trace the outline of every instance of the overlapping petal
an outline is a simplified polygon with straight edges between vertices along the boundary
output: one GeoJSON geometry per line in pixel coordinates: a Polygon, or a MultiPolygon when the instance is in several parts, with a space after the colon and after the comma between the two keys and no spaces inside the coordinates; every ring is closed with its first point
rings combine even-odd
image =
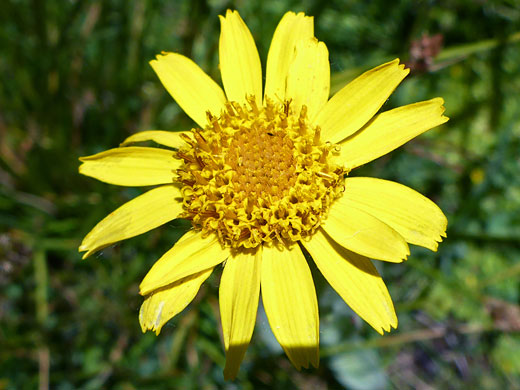
{"type": "Polygon", "coordinates": [[[243,251],[229,257],[227,261],[221,278],[219,292],[219,301],[224,342],[226,353],[226,365],[224,371],[224,379],[234,379],[237,374],[253,332],[256,320],[260,289],[261,246],[257,250],[243,251]]]}
{"type": "Polygon", "coordinates": [[[302,242],[315,262],[319,270],[334,289],[351,308],[355,312],[381,334],[385,331],[389,332],[391,327],[397,328],[397,319],[390,295],[379,273],[368,258],[346,250],[318,230],[309,242],[302,242]]]}
{"type": "Polygon", "coordinates": [[[258,105],[262,105],[262,72],[260,60],[256,45],[250,31],[242,19],[237,11],[227,10],[225,17],[219,16],[221,23],[221,31],[219,43],[219,56],[222,80],[228,100],[246,104],[246,98],[249,94],[254,96],[258,105]]]}
{"type": "Polygon", "coordinates": [[[377,218],[359,209],[347,198],[343,196],[337,200],[333,204],[330,209],[329,215],[322,225],[322,227],[327,234],[340,245],[351,251],[370,258],[392,262],[402,262],[409,254],[409,248],[404,238],[397,232],[389,226],[377,218]]]}
{"type": "Polygon", "coordinates": [[[156,60],[150,61],[150,64],[166,89],[188,116],[190,116],[199,126],[204,127],[207,123],[207,117],[206,112],[208,111],[215,115],[219,115],[224,106],[226,99],[224,93],[219,85],[214,81],[196,64],[190,59],[177,53],[164,53],[156,56],[156,60]]]}
{"type": "Polygon", "coordinates": [[[172,183],[175,170],[179,168],[182,164],[182,160],[174,158],[174,152],[169,150],[157,148],[143,147],[124,147],[107,150],[94,155],[79,158],[83,163],[79,168],[79,172],[84,175],[92,177],[104,182],[124,186],[145,186],[172,183]]]}
{"type": "Polygon", "coordinates": [[[397,231],[407,242],[437,251],[438,242],[442,241],[442,237],[446,237],[447,219],[437,205],[427,198],[410,188],[395,182],[373,178],[361,177],[347,178],[345,182],[346,190],[343,197],[355,207],[376,217],[397,231]]]}
{"type": "Polygon", "coordinates": [[[317,368],[319,361],[319,323],[318,308],[315,289],[310,270],[303,254],[297,245],[280,250],[275,247],[264,246],[262,255],[261,276],[261,287],[263,303],[272,331],[294,366],[298,369],[302,367],[307,368],[310,363],[317,368]]]}
{"type": "Polygon", "coordinates": [[[147,295],[153,291],[177,281],[183,278],[213,267],[221,263],[226,260],[230,253],[228,248],[223,248],[215,234],[203,239],[199,232],[189,231],[168,251],[154,264],[143,280],[140,285],[140,295],[147,295]]]}
{"type": "Polygon", "coordinates": [[[272,100],[283,102],[286,98],[286,87],[289,68],[294,59],[296,43],[300,40],[306,40],[311,39],[314,35],[313,17],[305,16],[303,12],[296,14],[293,12],[287,12],[280,21],[275,31],[268,53],[266,71],[266,79],[264,95],[272,100]]]}
{"type": "Polygon", "coordinates": [[[362,74],[339,91],[331,98],[315,118],[314,124],[320,126],[322,139],[333,143],[337,143],[356,132],[372,118],[403,79],[409,74],[409,69],[404,69],[404,65],[399,63],[399,59],[397,59],[379,66],[362,74]]]}
{"type": "Polygon", "coordinates": [[[165,146],[177,149],[181,147],[186,146],[186,141],[181,137],[192,133],[189,131],[183,131],[177,132],[158,130],[150,130],[136,133],[126,138],[120,146],[126,146],[133,143],[137,143],[141,142],[152,141],[165,146]]]}
{"type": "Polygon", "coordinates": [[[164,324],[185,308],[194,298],[199,290],[201,285],[210,275],[214,268],[210,268],[184,278],[172,284],[159,289],[146,296],[139,313],[139,320],[143,333],[149,330],[155,331],[158,336],[164,324]]]}
{"type": "Polygon", "coordinates": [[[176,218],[183,212],[181,194],[179,188],[172,185],[166,185],[151,190],[141,195],[126,203],[114,211],[97,224],[87,235],[79,248],[79,251],[88,251],[82,256],[85,258],[97,251],[116,242],[133,237],[153,229],[176,218]]]}
{"type": "Polygon", "coordinates": [[[449,118],[442,115],[445,110],[443,106],[444,102],[443,98],[435,98],[430,100],[399,107],[382,113],[373,118],[362,130],[340,143],[341,148],[339,159],[349,170],[373,160],[390,152],[417,136],[430,129],[446,122],[449,118]]]}
{"type": "Polygon", "coordinates": [[[315,116],[327,102],[329,96],[330,86],[330,68],[328,51],[324,43],[314,38],[310,38],[305,40],[299,40],[296,45],[294,60],[289,68],[287,80],[286,99],[291,101],[291,106],[297,116],[303,104],[307,107],[307,116],[312,120],[315,116]]]}

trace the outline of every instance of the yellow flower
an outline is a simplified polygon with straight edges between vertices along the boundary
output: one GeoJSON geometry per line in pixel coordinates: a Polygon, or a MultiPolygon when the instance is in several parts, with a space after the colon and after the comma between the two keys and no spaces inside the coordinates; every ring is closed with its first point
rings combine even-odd
{"type": "Polygon", "coordinates": [[[363,177],[346,177],[351,170],[389,152],[422,133],[447,121],[441,97],[376,114],[409,71],[396,59],[362,74],[329,99],[330,71],[327,47],[313,36],[313,17],[287,12],[276,29],[268,55],[263,96],[261,63],[252,35],[237,12],[227,11],[221,22],[219,50],[223,90],[191,60],[177,53],[163,53],[150,63],[167,90],[199,127],[187,132],[147,131],[130,136],[120,147],[81,159],[80,173],[105,182],[125,186],[159,185],[115,210],[95,226],[78,248],[87,256],[111,244],[145,232],[176,218],[188,218],[194,227],[154,264],[140,285],[140,292],[145,298],[139,317],[143,331],[154,330],[158,334],[165,323],[187,306],[216,266],[224,263],[219,292],[220,311],[226,354],[225,378],[235,378],[253,332],[260,293],[272,331],[296,368],[318,366],[319,320],[315,286],[303,250],[307,251],[325,278],[352,309],[379,333],[397,327],[397,319],[388,290],[370,259],[401,263],[409,254],[408,242],[434,250],[445,235],[447,219],[435,204],[412,189],[390,181],[363,177]],[[172,149],[127,145],[150,140],[172,149]]]}

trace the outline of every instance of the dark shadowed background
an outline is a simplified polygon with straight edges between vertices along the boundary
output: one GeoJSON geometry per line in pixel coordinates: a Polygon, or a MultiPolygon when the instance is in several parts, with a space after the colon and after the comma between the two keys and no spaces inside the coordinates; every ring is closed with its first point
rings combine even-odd
{"type": "Polygon", "coordinates": [[[0,389],[285,389],[520,389],[520,1],[388,1],[339,0],[331,1],[113,0],[1,0],[0,19],[0,389]],[[419,137],[398,150],[352,173],[396,180],[434,199],[449,217],[448,236],[436,253],[414,247],[407,263],[378,265],[394,299],[399,320],[399,329],[381,337],[350,310],[317,272],[314,276],[320,304],[321,368],[296,372],[277,345],[261,308],[255,332],[236,382],[224,382],[222,372],[224,361],[218,310],[218,271],[204,285],[192,305],[167,324],[159,336],[141,333],[137,316],[141,301],[137,286],[151,265],[175,242],[188,225],[175,221],[144,235],[107,248],[83,262],[76,250],[82,238],[101,218],[142,191],[104,184],[78,174],[78,157],[118,146],[129,134],[149,129],[186,130],[194,125],[164,90],[148,63],[160,51],[176,51],[191,57],[218,81],[218,16],[228,8],[238,9],[254,35],[264,65],[273,30],[286,10],[303,11],[315,17],[315,35],[329,46],[334,91],[363,71],[398,56],[413,70],[383,109],[440,96],[444,98],[450,122],[419,137]]]}

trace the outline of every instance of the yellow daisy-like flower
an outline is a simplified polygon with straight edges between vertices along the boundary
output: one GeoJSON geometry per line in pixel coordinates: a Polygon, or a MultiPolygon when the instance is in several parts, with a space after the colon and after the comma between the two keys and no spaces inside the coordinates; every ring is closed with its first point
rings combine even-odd
{"type": "Polygon", "coordinates": [[[262,68],[253,37],[237,11],[227,11],[221,22],[219,50],[223,90],[191,60],[177,53],[163,53],[150,63],[167,90],[199,127],[187,132],[145,131],[127,138],[120,147],[81,159],[80,173],[118,186],[158,186],[126,203],[97,224],[78,248],[87,256],[118,241],[136,236],[177,218],[188,218],[194,227],[154,264],[139,287],[145,299],[138,316],[143,330],[160,331],[164,324],[187,306],[217,265],[224,263],[219,292],[220,311],[226,354],[225,378],[235,378],[253,332],[260,293],[272,331],[296,368],[318,366],[319,322],[317,298],[309,266],[302,251],[306,249],[327,281],[356,313],[380,333],[397,327],[397,319],[388,290],[370,259],[401,263],[409,254],[408,242],[434,250],[445,235],[447,219],[435,204],[412,189],[390,181],[363,177],[346,177],[352,169],[388,153],[418,135],[447,121],[441,97],[376,114],[409,71],[396,59],[362,74],[329,99],[330,71],[327,47],[313,36],[313,17],[288,12],[277,26],[268,55],[265,87],[262,95],[262,68]],[[127,145],[152,140],[171,149],[127,145]]]}

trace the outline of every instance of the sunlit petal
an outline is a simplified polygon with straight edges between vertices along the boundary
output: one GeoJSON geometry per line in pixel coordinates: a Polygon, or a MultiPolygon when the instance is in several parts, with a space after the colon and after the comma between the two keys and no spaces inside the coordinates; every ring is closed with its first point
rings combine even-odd
{"type": "Polygon", "coordinates": [[[260,285],[261,247],[256,250],[242,251],[228,258],[221,278],[219,292],[219,301],[224,342],[226,351],[226,365],[224,371],[224,379],[235,379],[253,333],[256,318],[259,299],[260,285]]]}
{"type": "Polygon", "coordinates": [[[403,106],[377,115],[360,131],[339,144],[341,148],[339,159],[349,170],[373,160],[390,152],[417,136],[430,129],[448,121],[448,118],[442,115],[444,111],[444,102],[442,98],[435,98],[430,100],[403,106]]]}
{"type": "Polygon", "coordinates": [[[267,59],[265,92],[264,95],[269,98],[276,101],[283,102],[286,98],[286,86],[289,67],[293,61],[295,52],[296,43],[300,40],[306,40],[312,38],[314,33],[313,17],[306,16],[303,12],[296,14],[293,12],[287,12],[278,24],[271,43],[267,59]]]}
{"type": "Polygon", "coordinates": [[[226,94],[228,100],[246,104],[246,96],[253,95],[258,105],[261,105],[262,99],[262,72],[260,60],[256,45],[250,31],[242,19],[237,11],[227,10],[225,17],[220,15],[221,27],[221,31],[219,43],[219,55],[222,80],[226,94]]]}
{"type": "Polygon", "coordinates": [[[150,64],[166,89],[188,116],[190,116],[199,126],[204,127],[207,123],[207,117],[206,113],[209,111],[214,115],[219,115],[224,106],[226,99],[221,87],[214,81],[196,64],[190,59],[182,55],[175,53],[164,53],[156,56],[156,60],[150,61],[150,64]]]}
{"type": "Polygon", "coordinates": [[[213,270],[213,268],[208,269],[184,278],[172,284],[159,289],[146,296],[139,313],[139,320],[143,333],[148,330],[155,331],[158,336],[164,324],[185,308],[195,297],[200,288],[201,284],[208,278],[213,270]]]}
{"type": "Polygon", "coordinates": [[[116,242],[133,237],[153,229],[176,218],[183,211],[181,194],[179,188],[172,185],[166,185],[151,190],[137,197],[121,206],[106,217],[95,226],[84,239],[78,251],[88,251],[82,256],[85,258],[97,251],[116,242]]]}
{"type": "Polygon", "coordinates": [[[272,331],[289,358],[297,369],[308,367],[310,363],[317,368],[319,361],[319,321],[317,299],[313,279],[306,260],[297,244],[279,251],[276,247],[264,247],[262,256],[261,279],[262,300],[272,331]]]}
{"type": "Polygon", "coordinates": [[[357,208],[348,198],[343,197],[335,201],[331,207],[328,217],[324,222],[322,226],[326,233],[335,241],[340,245],[349,250],[370,258],[392,262],[402,262],[409,254],[409,248],[404,238],[397,232],[389,226],[375,217],[357,208]]]}
{"type": "Polygon", "coordinates": [[[177,149],[181,147],[186,146],[186,143],[181,136],[183,135],[185,136],[191,134],[191,132],[187,131],[174,132],[170,131],[156,130],[149,130],[136,133],[126,138],[120,146],[126,146],[133,143],[152,141],[165,146],[177,149]]]}
{"type": "Polygon", "coordinates": [[[386,63],[364,73],[348,84],[332,97],[318,114],[313,123],[321,127],[322,139],[334,143],[339,142],[357,131],[374,116],[395,89],[408,73],[410,69],[404,69],[404,65],[399,65],[399,59],[386,63]]]}
{"type": "Polygon", "coordinates": [[[328,99],[330,88],[330,68],[328,56],[328,51],[324,43],[314,38],[305,39],[297,42],[294,59],[289,69],[287,81],[286,99],[291,101],[291,106],[297,116],[304,104],[307,108],[307,116],[312,120],[316,114],[324,106],[328,99]]]}
{"type": "Polygon", "coordinates": [[[437,205],[427,198],[408,187],[394,182],[380,179],[361,177],[347,178],[345,182],[346,190],[344,194],[345,201],[350,202],[353,206],[374,216],[391,227],[401,235],[407,242],[425,247],[436,251],[438,244],[446,235],[447,219],[437,205]]]}
{"type": "Polygon", "coordinates": [[[189,231],[167,252],[154,264],[140,284],[140,295],[146,295],[155,290],[175,282],[185,277],[213,267],[226,260],[229,255],[229,249],[222,246],[215,235],[203,238],[199,232],[193,231],[189,231]]]}
{"type": "Polygon", "coordinates": [[[182,164],[181,160],[174,158],[174,152],[170,150],[146,147],[122,147],[104,151],[97,154],[80,158],[83,164],[79,166],[79,172],[84,175],[92,177],[104,182],[124,186],[145,186],[172,183],[174,180],[174,173],[182,164]]]}
{"type": "Polygon", "coordinates": [[[303,243],[315,262],[318,268],[334,289],[355,312],[381,334],[385,331],[389,332],[391,327],[397,328],[397,319],[390,295],[380,275],[369,259],[343,248],[325,235],[322,231],[318,230],[311,240],[303,243]]]}

